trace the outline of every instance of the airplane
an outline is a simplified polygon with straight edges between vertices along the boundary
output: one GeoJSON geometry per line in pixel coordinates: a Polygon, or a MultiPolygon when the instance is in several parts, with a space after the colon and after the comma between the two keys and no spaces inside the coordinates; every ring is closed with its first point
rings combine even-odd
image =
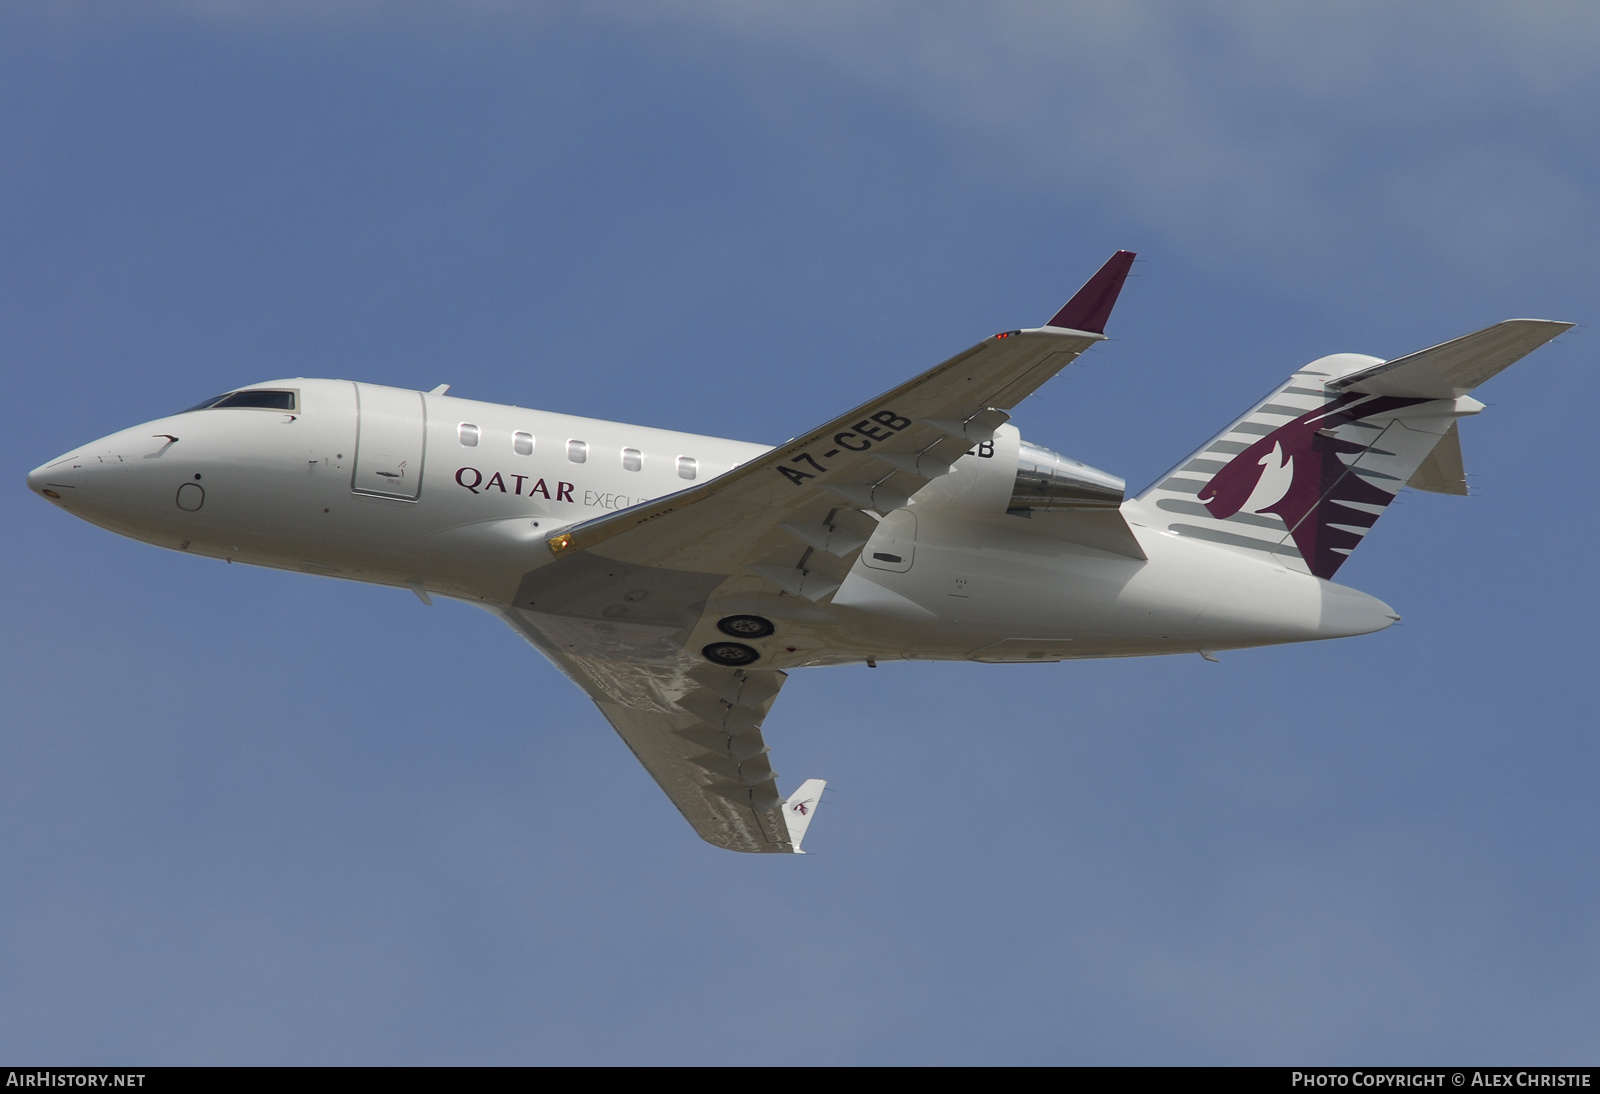
{"type": "Polygon", "coordinates": [[[447,596],[494,611],[585,692],[699,835],[717,848],[798,854],[826,783],[814,778],[782,796],[761,727],[791,669],[912,659],[1008,664],[1230,650],[1375,633],[1400,618],[1388,604],[1331,579],[1402,488],[1467,494],[1457,423],[1485,408],[1468,393],[1573,324],[1516,318],[1393,360],[1342,352],[1309,363],[1142,492],[1128,497],[1123,479],[1023,439],[1010,417],[1025,398],[1101,340],[1135,255],[1120,250],[1043,326],[1002,331],[836,418],[776,447],[546,412],[347,380],[296,378],[253,384],[89,443],[28,473],[28,487],[61,509],[119,534],[189,554],[411,589],[424,603],[447,596]]]}

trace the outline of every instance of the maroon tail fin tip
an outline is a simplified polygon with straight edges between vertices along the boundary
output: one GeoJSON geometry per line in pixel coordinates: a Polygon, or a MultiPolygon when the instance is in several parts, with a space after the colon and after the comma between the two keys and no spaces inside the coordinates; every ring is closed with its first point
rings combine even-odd
{"type": "Polygon", "coordinates": [[[1050,326],[1102,334],[1135,257],[1135,252],[1118,250],[1046,324],[1050,326]]]}

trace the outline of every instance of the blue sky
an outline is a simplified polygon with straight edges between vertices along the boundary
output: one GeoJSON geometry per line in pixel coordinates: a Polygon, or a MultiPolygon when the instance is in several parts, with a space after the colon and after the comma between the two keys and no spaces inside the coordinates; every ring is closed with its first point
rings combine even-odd
{"type": "Polygon", "coordinates": [[[489,615],[388,590],[178,557],[69,519],[26,493],[26,470],[84,441],[258,379],[325,374],[773,443],[788,438],[998,330],[1041,322],[1116,247],[1141,252],[1104,344],[1020,408],[1025,437],[1146,483],[1294,368],[1331,351],[1398,355],[1515,315],[1593,323],[1600,259],[1600,15],[1588,4],[940,4],[213,3],[10,4],[0,16],[0,366],[12,399],[4,452],[4,659],[0,663],[0,1057],[50,1063],[1527,1063],[1593,1061],[1600,1044],[1600,879],[1596,869],[1592,332],[1583,325],[1479,391],[1491,408],[1462,429],[1473,499],[1405,494],[1339,576],[1407,617],[1384,634],[1301,648],[1038,667],[894,665],[795,674],[766,729],[784,779],[831,779],[805,858],[755,861],[701,845],[583,696],[489,615]]]}

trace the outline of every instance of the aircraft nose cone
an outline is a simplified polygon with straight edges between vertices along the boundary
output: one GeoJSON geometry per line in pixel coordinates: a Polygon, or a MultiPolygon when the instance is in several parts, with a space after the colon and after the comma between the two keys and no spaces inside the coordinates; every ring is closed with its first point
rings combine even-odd
{"type": "Polygon", "coordinates": [[[63,461],[59,459],[37,467],[27,474],[27,485],[30,490],[52,501],[59,501],[71,487],[69,480],[74,477],[71,467],[62,467],[63,461]]]}

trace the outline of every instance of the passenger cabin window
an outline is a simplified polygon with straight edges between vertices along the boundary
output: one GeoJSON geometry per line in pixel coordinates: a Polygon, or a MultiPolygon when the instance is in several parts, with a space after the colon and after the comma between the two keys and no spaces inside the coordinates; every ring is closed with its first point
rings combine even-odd
{"type": "Polygon", "coordinates": [[[680,456],[677,460],[677,468],[679,477],[686,480],[694,480],[697,475],[697,460],[690,457],[680,456]]]}
{"type": "Polygon", "coordinates": [[[534,437],[530,433],[522,432],[513,432],[513,451],[518,455],[531,455],[534,448],[534,437]]]}
{"type": "Polygon", "coordinates": [[[238,408],[263,409],[293,413],[298,411],[297,391],[256,389],[233,392],[217,396],[190,408],[187,412],[205,409],[238,408]]]}
{"type": "Polygon", "coordinates": [[[625,470],[636,472],[642,469],[642,454],[640,450],[625,447],[622,451],[622,462],[625,470]]]}
{"type": "Polygon", "coordinates": [[[479,444],[480,432],[478,425],[467,423],[460,423],[458,427],[458,435],[460,444],[465,447],[475,447],[479,444]]]}
{"type": "Polygon", "coordinates": [[[588,445],[582,440],[568,440],[567,445],[568,460],[574,463],[586,463],[588,445]]]}

